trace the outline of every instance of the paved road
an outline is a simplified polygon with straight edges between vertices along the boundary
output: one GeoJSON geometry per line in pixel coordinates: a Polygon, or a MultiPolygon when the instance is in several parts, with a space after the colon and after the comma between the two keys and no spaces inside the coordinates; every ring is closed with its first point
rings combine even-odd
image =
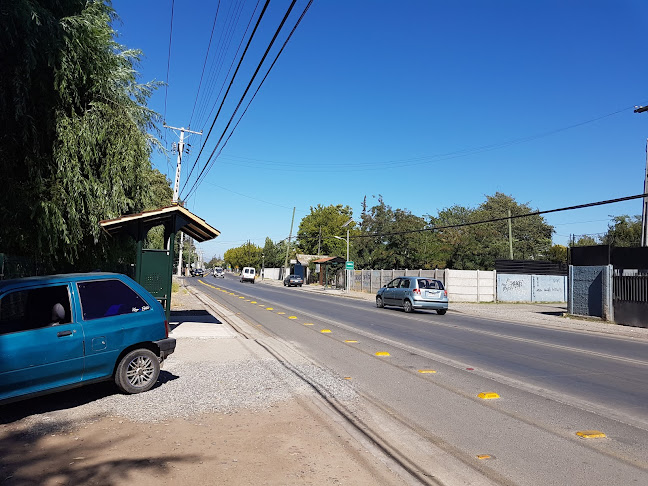
{"type": "Polygon", "coordinates": [[[202,281],[221,290],[191,281],[198,288],[273,334],[289,342],[315,360],[339,374],[350,378],[370,403],[397,418],[403,427],[389,438],[420,469],[436,474],[446,461],[429,462],[427,447],[436,447],[497,484],[648,484],[648,343],[639,341],[449,314],[441,316],[423,311],[409,316],[398,309],[376,309],[371,302],[351,300],[264,285],[242,284],[230,277],[224,280],[207,277],[202,281]],[[606,439],[579,439],[575,432],[593,429],[607,433],[606,439]],[[501,398],[486,401],[476,397],[481,392],[497,392],[501,398]],[[375,356],[376,352],[388,352],[390,356],[375,356]],[[485,453],[490,459],[475,459],[485,453]],[[436,373],[418,373],[430,369],[436,373]]]}

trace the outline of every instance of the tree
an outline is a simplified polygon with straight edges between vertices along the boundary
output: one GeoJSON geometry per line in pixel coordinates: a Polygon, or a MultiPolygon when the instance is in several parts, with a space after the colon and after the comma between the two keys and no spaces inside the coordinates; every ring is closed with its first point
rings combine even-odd
{"type": "Polygon", "coordinates": [[[588,235],[582,235],[578,240],[571,245],[569,246],[595,246],[599,244],[594,238],[588,235]]]}
{"type": "Polygon", "coordinates": [[[147,134],[159,117],[145,106],[156,83],[138,84],[135,68],[141,54],[117,44],[111,22],[117,18],[111,7],[99,1],[67,0],[40,3],[29,0],[3,2],[3,20],[0,30],[0,55],[2,59],[0,81],[0,168],[5,186],[13,190],[0,192],[0,249],[5,252],[28,256],[46,262],[53,269],[63,270],[91,268],[102,262],[132,253],[132,243],[122,238],[107,239],[98,224],[102,220],[144,210],[155,198],[151,188],[158,176],[151,168],[150,155],[156,140],[147,134]]]}
{"type": "Polygon", "coordinates": [[[641,243],[642,221],[640,216],[631,217],[627,215],[613,217],[613,222],[608,225],[608,229],[606,233],[601,239],[601,243],[617,247],[639,247],[641,243]]]}
{"type": "Polygon", "coordinates": [[[224,257],[225,263],[230,265],[234,268],[240,269],[244,267],[250,267],[261,268],[263,249],[256,245],[249,242],[239,247],[230,249],[225,252],[224,257]]]}
{"type": "Polygon", "coordinates": [[[319,205],[310,208],[310,213],[301,220],[297,235],[297,246],[303,253],[311,254],[346,256],[346,242],[335,238],[334,235],[346,239],[346,229],[353,230],[355,222],[351,222],[345,228],[344,226],[353,216],[352,210],[349,206],[335,205],[324,206],[319,205]]]}
{"type": "Polygon", "coordinates": [[[567,263],[568,257],[568,247],[561,245],[553,245],[550,249],[547,257],[549,261],[556,263],[567,263]]]}

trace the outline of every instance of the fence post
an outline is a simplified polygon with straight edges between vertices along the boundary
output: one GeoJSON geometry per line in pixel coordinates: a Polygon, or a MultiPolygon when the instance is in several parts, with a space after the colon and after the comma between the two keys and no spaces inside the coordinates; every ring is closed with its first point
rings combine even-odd
{"type": "Polygon", "coordinates": [[[477,301],[479,304],[480,300],[480,283],[479,274],[479,270],[477,270],[477,301]]]}
{"type": "Polygon", "coordinates": [[[569,291],[568,300],[568,312],[569,314],[573,314],[573,304],[574,306],[573,297],[573,285],[574,273],[574,269],[573,265],[569,265],[568,274],[568,293],[569,291]]]}

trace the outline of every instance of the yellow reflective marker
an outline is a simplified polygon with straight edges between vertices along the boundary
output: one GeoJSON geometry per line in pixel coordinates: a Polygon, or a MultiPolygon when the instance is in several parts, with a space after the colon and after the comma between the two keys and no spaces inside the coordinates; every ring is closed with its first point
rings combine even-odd
{"type": "Polygon", "coordinates": [[[496,399],[501,397],[496,393],[494,392],[481,392],[483,393],[479,393],[478,396],[479,398],[487,400],[488,399],[496,399]]]}
{"type": "Polygon", "coordinates": [[[355,340],[346,340],[343,342],[348,343],[356,343],[359,341],[355,340]]]}
{"type": "Polygon", "coordinates": [[[417,372],[424,374],[430,374],[437,373],[436,370],[425,369],[421,369],[417,372]]]}
{"type": "Polygon", "coordinates": [[[319,332],[324,333],[330,333],[333,332],[329,329],[323,329],[319,332]]]}
{"type": "Polygon", "coordinates": [[[253,304],[257,304],[257,302],[256,301],[252,301],[249,303],[253,304]]]}
{"type": "Polygon", "coordinates": [[[482,455],[477,455],[477,458],[481,460],[488,459],[492,458],[491,457],[490,455],[486,454],[480,454],[482,455]]]}
{"type": "Polygon", "coordinates": [[[350,380],[353,378],[349,377],[344,377],[345,380],[350,380]]]}
{"type": "Polygon", "coordinates": [[[580,431],[576,433],[576,435],[582,438],[605,438],[606,434],[600,431],[594,430],[586,430],[584,431],[580,431]]]}
{"type": "Polygon", "coordinates": [[[239,299],[245,299],[245,297],[244,296],[240,296],[239,299]]]}
{"type": "Polygon", "coordinates": [[[297,319],[297,317],[295,316],[289,316],[289,319],[297,319]]]}
{"type": "Polygon", "coordinates": [[[305,323],[303,323],[303,325],[308,326],[312,326],[315,324],[307,322],[305,323]]]}
{"type": "Polygon", "coordinates": [[[267,307],[266,310],[273,310],[275,309],[271,307],[267,307]]]}
{"type": "Polygon", "coordinates": [[[286,313],[284,312],[278,312],[278,315],[283,315],[286,313]]]}
{"type": "Polygon", "coordinates": [[[390,356],[390,353],[385,351],[381,351],[374,354],[377,356],[390,356]]]}

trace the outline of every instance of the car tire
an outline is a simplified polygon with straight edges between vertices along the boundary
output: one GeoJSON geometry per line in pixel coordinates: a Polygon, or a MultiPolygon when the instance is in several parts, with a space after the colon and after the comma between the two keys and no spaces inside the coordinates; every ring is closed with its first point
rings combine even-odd
{"type": "Polygon", "coordinates": [[[407,313],[411,313],[413,311],[413,307],[411,302],[410,301],[406,299],[403,304],[404,311],[407,313]]]}
{"type": "Polygon", "coordinates": [[[380,308],[384,308],[384,303],[382,298],[378,296],[376,298],[376,307],[380,308]]]}
{"type": "Polygon", "coordinates": [[[300,287],[302,287],[302,284],[299,284],[300,287]]]}
{"type": "Polygon", "coordinates": [[[448,309],[439,309],[436,311],[438,315],[442,315],[446,314],[447,310],[448,309]]]}
{"type": "Polygon", "coordinates": [[[131,351],[123,357],[116,369],[114,380],[118,388],[123,392],[127,394],[135,394],[147,391],[152,388],[157,381],[160,371],[160,364],[157,355],[148,349],[142,348],[131,351]]]}

